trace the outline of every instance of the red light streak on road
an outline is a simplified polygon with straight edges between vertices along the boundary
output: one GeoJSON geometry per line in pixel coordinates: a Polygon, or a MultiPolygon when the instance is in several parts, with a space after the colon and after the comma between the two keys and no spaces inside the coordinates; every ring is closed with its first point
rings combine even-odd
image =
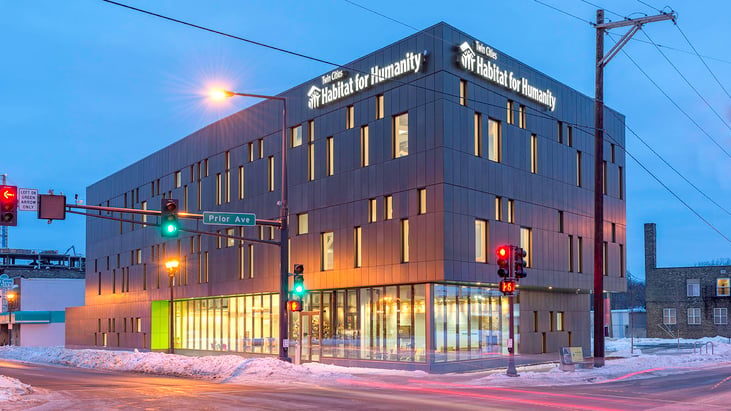
{"type": "Polygon", "coordinates": [[[712,390],[716,389],[718,387],[722,384],[731,379],[731,376],[730,376],[728,377],[727,377],[718,383],[714,385],[711,389],[712,390]]]}
{"type": "Polygon", "coordinates": [[[699,367],[657,367],[659,368],[648,369],[630,373],[616,378],[597,382],[597,384],[600,384],[622,380],[637,375],[657,371],[668,369],[699,369],[699,367]]]}
{"type": "Polygon", "coordinates": [[[467,388],[487,390],[508,392],[513,393],[531,394],[579,399],[588,400],[598,400],[604,402],[610,401],[626,403],[627,401],[619,399],[603,398],[605,397],[600,398],[587,396],[536,391],[516,389],[497,387],[475,386],[477,385],[451,383],[445,382],[438,382],[423,380],[419,380],[409,379],[408,382],[412,382],[422,384],[442,385],[463,388],[467,388]]]}
{"type": "MultiPolygon", "coordinates": [[[[434,389],[421,387],[391,384],[343,379],[336,380],[341,383],[386,389],[409,391],[437,394],[444,394],[456,396],[489,399],[499,401],[547,407],[560,407],[568,409],[579,409],[601,411],[619,411],[620,409],[596,407],[567,403],[563,403],[514,398],[505,397],[469,392],[464,392],[442,389],[434,389]]],[[[540,395],[546,393],[536,393],[540,395]]]]}

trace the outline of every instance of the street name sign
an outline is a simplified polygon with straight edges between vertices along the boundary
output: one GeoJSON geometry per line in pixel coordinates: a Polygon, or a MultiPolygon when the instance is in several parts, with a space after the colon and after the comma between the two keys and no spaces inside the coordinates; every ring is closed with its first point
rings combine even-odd
{"type": "Polygon", "coordinates": [[[215,212],[210,212],[204,211],[203,216],[203,223],[209,225],[225,225],[248,226],[256,226],[256,216],[252,213],[237,213],[215,212]]]}

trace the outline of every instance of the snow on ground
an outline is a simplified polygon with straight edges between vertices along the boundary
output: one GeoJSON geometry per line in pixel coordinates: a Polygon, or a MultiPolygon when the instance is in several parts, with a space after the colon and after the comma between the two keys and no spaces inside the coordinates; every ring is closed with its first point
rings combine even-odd
{"type": "MultiPolygon", "coordinates": [[[[290,384],[294,381],[318,385],[345,384],[354,380],[378,380],[392,376],[411,383],[430,382],[492,386],[515,385],[515,378],[506,376],[505,368],[473,373],[436,375],[418,371],[388,370],[344,367],[315,363],[296,365],[282,362],[275,358],[245,358],[234,355],[220,355],[195,357],[152,352],[92,350],[72,350],[59,347],[30,347],[2,346],[0,350],[0,358],[27,362],[96,369],[124,371],[197,378],[234,384],[290,384]]],[[[635,349],[631,354],[630,339],[606,340],[606,366],[594,369],[577,369],[573,372],[560,371],[556,363],[517,367],[521,384],[526,386],[601,383],[630,378],[639,378],[685,372],[695,369],[731,364],[731,344],[726,336],[696,340],[680,340],[681,347],[704,346],[709,342],[713,344],[713,354],[671,347],[679,340],[657,339],[634,339],[635,349]],[[642,353],[638,346],[654,353],[642,353]]],[[[11,401],[33,391],[31,387],[17,380],[0,375],[0,401],[11,401]]]]}

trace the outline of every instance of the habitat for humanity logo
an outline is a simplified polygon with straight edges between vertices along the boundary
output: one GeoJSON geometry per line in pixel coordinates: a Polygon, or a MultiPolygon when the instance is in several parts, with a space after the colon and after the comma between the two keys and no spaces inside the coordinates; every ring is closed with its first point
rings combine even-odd
{"type": "Polygon", "coordinates": [[[408,52],[402,59],[382,67],[377,65],[372,67],[365,73],[357,73],[353,76],[349,76],[347,72],[337,70],[322,77],[323,87],[312,86],[307,93],[308,99],[308,108],[314,109],[334,102],[381,83],[407,74],[416,73],[422,70],[427,59],[428,51],[417,53],[408,52]]]}
{"type": "Polygon", "coordinates": [[[546,106],[552,111],[556,108],[556,98],[549,89],[543,90],[529,84],[526,78],[517,78],[513,72],[501,69],[497,64],[486,59],[486,57],[497,61],[497,53],[492,49],[479,42],[475,41],[475,47],[480,54],[476,53],[469,43],[465,41],[459,47],[459,51],[458,62],[462,69],[476,74],[485,79],[542,104],[546,106]]]}

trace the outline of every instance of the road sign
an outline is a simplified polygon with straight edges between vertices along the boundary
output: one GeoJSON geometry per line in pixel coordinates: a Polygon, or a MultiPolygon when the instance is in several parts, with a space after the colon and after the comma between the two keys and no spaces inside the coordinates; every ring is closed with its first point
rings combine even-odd
{"type": "Polygon", "coordinates": [[[38,207],[38,189],[20,188],[18,190],[18,211],[37,211],[38,207]]]}
{"type": "Polygon", "coordinates": [[[209,225],[225,225],[248,226],[256,226],[256,216],[252,213],[237,213],[215,212],[210,212],[204,211],[203,216],[203,223],[209,225]]]}

